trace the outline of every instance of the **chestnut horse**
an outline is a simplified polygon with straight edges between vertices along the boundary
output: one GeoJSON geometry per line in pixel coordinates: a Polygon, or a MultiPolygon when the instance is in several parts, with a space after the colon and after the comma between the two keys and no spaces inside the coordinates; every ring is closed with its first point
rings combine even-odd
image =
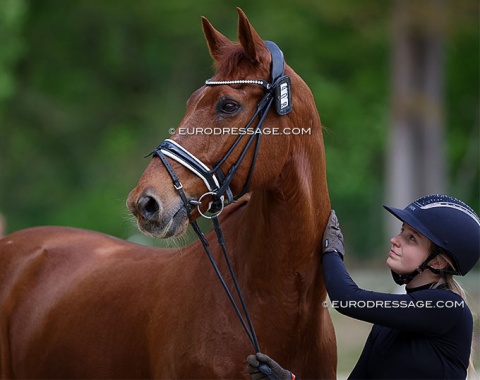
{"type": "MultiPolygon", "coordinates": [[[[260,131],[257,120],[251,124],[254,134],[245,129],[266,93],[271,92],[272,71],[278,70],[278,61],[239,9],[238,43],[232,43],[203,18],[203,29],[216,70],[212,79],[192,95],[188,102],[186,113],[176,132],[168,141],[169,147],[158,148],[137,185],[128,196],[127,206],[136,217],[140,229],[148,235],[166,237],[182,235],[201,213],[223,211],[219,217],[229,255],[253,323],[261,350],[303,378],[334,378],[336,370],[336,347],[334,333],[328,310],[321,306],[326,297],[320,258],[322,235],[330,212],[321,124],[311,92],[299,76],[287,65],[284,74],[291,79],[291,111],[287,114],[274,106],[259,115],[264,121],[260,131]],[[207,186],[204,179],[172,156],[175,149],[204,164],[207,171],[219,163],[225,178],[218,172],[213,175],[221,184],[228,180],[228,187],[222,187],[222,196],[240,198],[232,204],[207,186]],[[262,138],[246,149],[248,137],[262,134],[262,138]],[[219,128],[223,133],[201,133],[202,128],[219,128]],[[226,172],[239,161],[231,176],[226,172]],[[174,186],[172,175],[182,184],[174,186]],[[192,127],[198,134],[185,133],[192,127]]],[[[245,357],[254,350],[198,241],[184,248],[160,249],[140,246],[95,232],[63,227],[38,227],[14,233],[0,240],[0,374],[2,378],[247,378],[245,357]]],[[[210,232],[205,235],[211,252],[222,273],[228,273],[215,234],[210,232]]],[[[231,276],[225,276],[228,289],[233,288],[231,276]]]]}

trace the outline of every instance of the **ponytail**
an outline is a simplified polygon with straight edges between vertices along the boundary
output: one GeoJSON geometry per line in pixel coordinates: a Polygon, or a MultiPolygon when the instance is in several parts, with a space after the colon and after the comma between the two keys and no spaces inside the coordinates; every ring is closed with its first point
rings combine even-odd
{"type": "MultiPolygon", "coordinates": [[[[467,296],[467,292],[463,288],[459,282],[453,277],[453,275],[447,272],[442,274],[440,279],[432,287],[432,289],[439,287],[441,285],[445,285],[446,288],[457,294],[466,302],[467,296]]],[[[467,370],[467,378],[475,379],[478,378],[476,371],[473,365],[474,350],[473,339],[472,340],[471,350],[470,353],[469,364],[467,370]]],[[[450,256],[446,253],[443,252],[438,255],[441,257],[448,263],[448,268],[453,271],[457,271],[450,256]]],[[[475,320],[478,316],[472,313],[475,320]]]]}

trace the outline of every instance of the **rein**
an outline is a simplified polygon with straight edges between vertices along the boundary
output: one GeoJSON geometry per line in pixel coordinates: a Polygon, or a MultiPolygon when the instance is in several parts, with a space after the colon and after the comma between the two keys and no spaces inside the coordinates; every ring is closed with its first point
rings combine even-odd
{"type": "Polygon", "coordinates": [[[169,139],[164,140],[150,155],[159,157],[171,177],[174,187],[178,191],[190,221],[192,209],[196,207],[201,216],[212,220],[218,243],[221,248],[235,287],[236,292],[242,308],[243,316],[210,251],[208,241],[196,221],[190,222],[193,229],[199,238],[210,261],[242,325],[256,352],[260,352],[258,341],[246,304],[228,256],[225,241],[218,217],[226,205],[230,204],[248,192],[249,187],[255,165],[260,143],[262,125],[273,103],[279,115],[286,115],[292,110],[290,77],[284,75],[284,62],[283,53],[276,44],[270,41],[264,41],[270,51],[272,59],[271,72],[271,83],[264,80],[233,80],[217,81],[207,80],[204,85],[209,86],[245,84],[261,85],[265,90],[265,94],[258,104],[255,112],[245,128],[249,129],[258,117],[258,122],[236,162],[232,165],[226,174],[222,172],[221,167],[236,148],[244,135],[239,135],[232,145],[219,162],[211,169],[195,156],[173,140],[169,139]],[[178,178],[169,162],[167,157],[177,162],[188,169],[202,179],[208,191],[197,199],[192,198],[188,199],[178,178]],[[234,196],[230,188],[231,183],[235,174],[253,143],[256,139],[248,176],[240,193],[234,196]],[[212,215],[207,215],[199,209],[205,196],[210,196],[214,199],[209,203],[208,211],[212,215]]]}

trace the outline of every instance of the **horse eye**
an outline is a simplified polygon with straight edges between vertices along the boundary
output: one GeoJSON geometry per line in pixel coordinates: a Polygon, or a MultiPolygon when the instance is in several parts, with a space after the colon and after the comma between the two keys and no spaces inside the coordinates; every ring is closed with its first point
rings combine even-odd
{"type": "Polygon", "coordinates": [[[229,115],[236,113],[240,108],[239,104],[231,100],[226,99],[220,102],[218,106],[218,110],[222,113],[227,114],[231,114],[229,115]]]}

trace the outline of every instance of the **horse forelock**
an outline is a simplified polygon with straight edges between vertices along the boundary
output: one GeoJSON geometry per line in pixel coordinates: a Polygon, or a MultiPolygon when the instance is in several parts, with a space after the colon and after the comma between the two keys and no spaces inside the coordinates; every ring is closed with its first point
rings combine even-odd
{"type": "Polygon", "coordinates": [[[219,79],[223,80],[246,79],[262,79],[269,80],[269,68],[270,62],[268,54],[268,49],[264,46],[259,45],[259,49],[261,49],[262,53],[260,60],[253,60],[248,56],[241,44],[236,44],[225,48],[223,53],[219,59],[214,62],[215,76],[219,79]]]}

